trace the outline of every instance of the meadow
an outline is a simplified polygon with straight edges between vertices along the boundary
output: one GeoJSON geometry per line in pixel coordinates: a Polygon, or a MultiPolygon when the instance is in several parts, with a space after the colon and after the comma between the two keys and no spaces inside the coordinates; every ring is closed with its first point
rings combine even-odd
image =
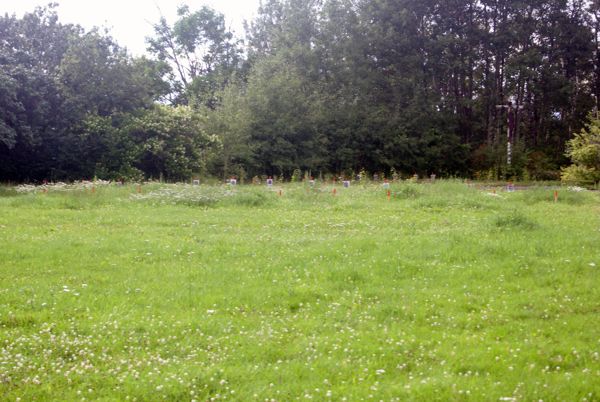
{"type": "Polygon", "coordinates": [[[24,187],[0,186],[0,400],[205,401],[209,400],[272,401],[313,400],[458,401],[600,401],[600,194],[560,187],[556,203],[551,188],[542,187],[513,192],[470,185],[455,180],[430,183],[392,182],[389,200],[380,183],[353,184],[349,189],[331,184],[258,186],[199,186],[166,184],[24,187]]]}

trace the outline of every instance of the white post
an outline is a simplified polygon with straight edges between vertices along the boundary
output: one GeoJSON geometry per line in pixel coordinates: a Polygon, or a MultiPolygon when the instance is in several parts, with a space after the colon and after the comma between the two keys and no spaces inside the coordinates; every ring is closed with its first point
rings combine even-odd
{"type": "Polygon", "coordinates": [[[512,160],[512,148],[510,138],[510,129],[507,143],[507,165],[510,166],[511,166],[512,160]]]}

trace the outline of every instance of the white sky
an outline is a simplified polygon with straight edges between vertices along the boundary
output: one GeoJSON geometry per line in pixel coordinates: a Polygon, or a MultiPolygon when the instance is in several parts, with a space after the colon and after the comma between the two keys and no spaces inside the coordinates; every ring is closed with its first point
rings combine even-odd
{"type": "MultiPolygon", "coordinates": [[[[161,11],[171,24],[175,21],[177,7],[182,4],[189,5],[191,11],[200,9],[202,5],[207,5],[225,15],[226,24],[235,32],[238,37],[244,37],[243,21],[252,19],[255,15],[259,4],[259,0],[53,0],[60,4],[57,11],[61,23],[76,23],[88,30],[95,26],[109,28],[112,35],[120,45],[126,47],[132,55],[141,55],[145,53],[146,46],[144,37],[152,35],[152,29],[150,24],[159,21],[161,11]]],[[[36,6],[49,4],[52,0],[0,0],[0,14],[16,14],[19,18],[26,12],[33,11],[36,6]]]]}

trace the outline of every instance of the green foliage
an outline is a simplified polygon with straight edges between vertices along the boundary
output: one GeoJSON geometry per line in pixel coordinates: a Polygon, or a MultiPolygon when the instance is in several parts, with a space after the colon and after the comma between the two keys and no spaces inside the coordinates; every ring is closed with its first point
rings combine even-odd
{"type": "MultiPolygon", "coordinates": [[[[335,174],[360,171],[387,172],[394,168],[403,175],[472,176],[491,179],[555,179],[559,167],[565,164],[565,144],[584,124],[585,116],[600,96],[598,45],[598,3],[544,1],[528,2],[509,0],[500,2],[387,0],[331,0],[315,1],[269,0],[260,5],[255,19],[247,24],[247,47],[227,29],[224,16],[207,7],[180,6],[173,24],[161,17],[147,43],[154,59],[132,58],[104,31],[59,23],[53,4],[20,17],[5,15],[0,18],[0,180],[29,181],[146,175],[181,179],[189,173],[219,176],[290,176],[294,169],[335,174]],[[188,105],[200,116],[202,132],[220,139],[221,147],[196,146],[187,134],[161,127],[162,134],[150,134],[145,144],[142,135],[130,138],[133,121],[143,126],[141,131],[153,131],[142,120],[156,113],[154,102],[164,105],[188,105]],[[512,164],[507,164],[507,141],[512,144],[512,164]]],[[[576,136],[568,155],[583,160],[564,170],[563,179],[591,184],[599,180],[593,160],[589,165],[576,136]]]]}
{"type": "Polygon", "coordinates": [[[0,105],[2,106],[0,109],[0,142],[9,149],[12,149],[15,145],[17,141],[17,126],[19,123],[17,115],[24,112],[23,107],[18,100],[17,93],[18,85],[15,79],[2,70],[0,70],[0,105]]]}
{"type": "Polygon", "coordinates": [[[97,177],[103,179],[119,179],[124,178],[135,179],[143,177],[162,178],[169,180],[187,180],[194,174],[203,175],[207,158],[212,148],[218,146],[218,140],[205,132],[206,123],[204,118],[187,106],[172,107],[161,105],[157,105],[150,109],[139,111],[134,115],[127,114],[104,117],[89,115],[82,124],[80,138],[80,151],[88,157],[81,165],[87,167],[88,177],[97,177]]]}
{"type": "Polygon", "coordinates": [[[302,148],[308,149],[327,170],[337,172],[364,167],[370,171],[387,170],[393,166],[408,174],[463,175],[470,171],[491,172],[498,178],[528,177],[554,178],[565,136],[560,129],[580,126],[582,113],[590,104],[591,96],[575,89],[574,76],[560,72],[565,68],[585,74],[592,74],[591,64],[584,62],[592,51],[590,29],[581,13],[548,31],[532,23],[531,17],[562,19],[569,11],[536,4],[510,2],[505,5],[462,3],[450,6],[436,2],[388,1],[363,2],[327,1],[319,3],[272,0],[262,5],[257,18],[250,26],[250,59],[254,68],[249,71],[248,93],[267,106],[250,109],[249,116],[259,124],[247,128],[258,147],[258,160],[270,162],[261,170],[292,169],[294,164],[302,166],[306,156],[300,154],[302,148]],[[563,37],[566,31],[579,46],[568,67],[559,63],[544,61],[533,37],[563,37]],[[495,105],[506,102],[506,96],[518,104],[517,131],[513,133],[513,164],[507,168],[506,153],[506,114],[495,105]],[[481,147],[487,151],[477,164],[469,165],[469,151],[481,147]],[[564,110],[565,96],[575,108],[557,118],[556,109],[564,110]],[[309,148],[293,140],[301,137],[315,138],[309,148]],[[304,119],[304,126],[298,125],[289,110],[297,111],[304,119]],[[538,92],[543,92],[553,106],[538,101],[538,92]],[[552,80],[538,80],[533,77],[557,77],[552,80]],[[314,109],[301,102],[299,98],[308,100],[314,109]],[[544,83],[555,81],[560,83],[550,87],[544,83]],[[547,147],[540,144],[543,133],[547,147]],[[532,119],[533,115],[546,116],[542,119],[532,119]],[[506,70],[498,67],[503,63],[507,64],[506,70]]]}
{"type": "Polygon", "coordinates": [[[163,16],[154,26],[155,36],[148,38],[149,51],[162,61],[167,61],[172,70],[164,75],[171,84],[173,99],[174,103],[192,104],[203,105],[212,109],[218,105],[220,100],[218,95],[225,87],[239,66],[241,59],[241,51],[240,42],[235,39],[230,31],[226,29],[224,16],[207,6],[203,6],[200,10],[192,12],[187,5],[178,8],[178,20],[171,27],[163,16]]]}
{"type": "Polygon", "coordinates": [[[571,166],[563,169],[561,177],[563,181],[568,182],[580,183],[586,185],[593,185],[600,182],[600,120],[592,117],[587,127],[577,134],[568,142],[566,155],[570,158],[573,163],[571,166]]]}
{"type": "Polygon", "coordinates": [[[250,141],[250,134],[247,128],[250,120],[246,97],[238,86],[233,85],[228,87],[218,95],[222,100],[221,106],[215,110],[207,114],[207,125],[206,129],[208,133],[219,138],[221,146],[214,148],[208,159],[208,170],[213,176],[228,178],[239,173],[242,167],[251,172],[255,172],[256,163],[254,156],[255,144],[250,141]]]}
{"type": "Polygon", "coordinates": [[[560,172],[552,161],[550,157],[541,151],[533,151],[527,156],[526,167],[526,173],[531,180],[560,180],[560,172]]]}
{"type": "Polygon", "coordinates": [[[187,180],[194,173],[202,173],[205,167],[207,151],[219,141],[213,136],[206,134],[204,118],[190,107],[186,106],[169,107],[157,105],[152,109],[146,111],[138,116],[133,116],[124,127],[128,136],[132,137],[138,146],[139,152],[136,163],[137,167],[148,177],[158,178],[163,177],[169,180],[187,180]]]}
{"type": "Polygon", "coordinates": [[[79,138],[81,142],[80,150],[86,157],[82,164],[86,169],[84,176],[89,177],[96,177],[102,179],[140,179],[144,174],[134,166],[138,160],[138,151],[133,137],[129,135],[129,132],[121,127],[124,121],[128,119],[128,115],[103,117],[96,115],[88,115],[82,124],[79,138]]]}
{"type": "Polygon", "coordinates": [[[69,111],[65,109],[59,86],[56,80],[61,59],[67,50],[70,38],[79,34],[79,29],[71,25],[62,25],[58,23],[56,14],[52,9],[38,8],[34,12],[25,14],[21,20],[7,14],[0,17],[0,32],[3,39],[0,43],[0,161],[0,180],[13,180],[36,179],[45,174],[52,168],[59,171],[60,150],[65,143],[65,137],[70,119],[78,117],[74,114],[69,116],[69,111]]]}
{"type": "Polygon", "coordinates": [[[253,67],[246,92],[249,121],[246,122],[246,129],[254,146],[253,154],[259,173],[290,175],[294,169],[307,170],[317,170],[323,166],[325,140],[315,121],[315,113],[317,105],[313,100],[312,84],[306,81],[293,66],[289,66],[277,59],[265,59],[253,67]]]}
{"type": "Polygon", "coordinates": [[[79,115],[89,113],[104,116],[108,116],[118,111],[123,112],[130,112],[141,107],[149,106],[160,94],[153,93],[152,88],[148,81],[154,79],[151,68],[144,68],[140,71],[143,61],[132,62],[124,51],[108,36],[103,36],[95,30],[70,40],[70,45],[63,57],[59,69],[59,81],[62,87],[62,91],[66,99],[66,107],[79,115]]]}
{"type": "Polygon", "coordinates": [[[50,6],[24,15],[22,19],[6,16],[0,17],[0,30],[4,39],[0,44],[1,83],[0,88],[0,180],[33,181],[89,178],[96,176],[111,178],[139,176],[139,172],[132,167],[133,143],[119,128],[127,114],[149,107],[166,93],[164,85],[159,78],[165,65],[146,59],[132,59],[108,36],[96,30],[86,33],[78,26],[60,24],[54,9],[50,6]]]}

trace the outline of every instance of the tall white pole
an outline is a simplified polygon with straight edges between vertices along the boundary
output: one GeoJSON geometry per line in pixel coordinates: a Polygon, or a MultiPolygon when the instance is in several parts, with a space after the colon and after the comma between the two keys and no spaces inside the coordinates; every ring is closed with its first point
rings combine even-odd
{"type": "MultiPolygon", "coordinates": [[[[511,131],[510,124],[507,128],[507,165],[510,166],[511,166],[512,162],[512,152],[511,135],[511,131]]],[[[509,112],[510,114],[510,110],[509,108],[509,112]]]]}

